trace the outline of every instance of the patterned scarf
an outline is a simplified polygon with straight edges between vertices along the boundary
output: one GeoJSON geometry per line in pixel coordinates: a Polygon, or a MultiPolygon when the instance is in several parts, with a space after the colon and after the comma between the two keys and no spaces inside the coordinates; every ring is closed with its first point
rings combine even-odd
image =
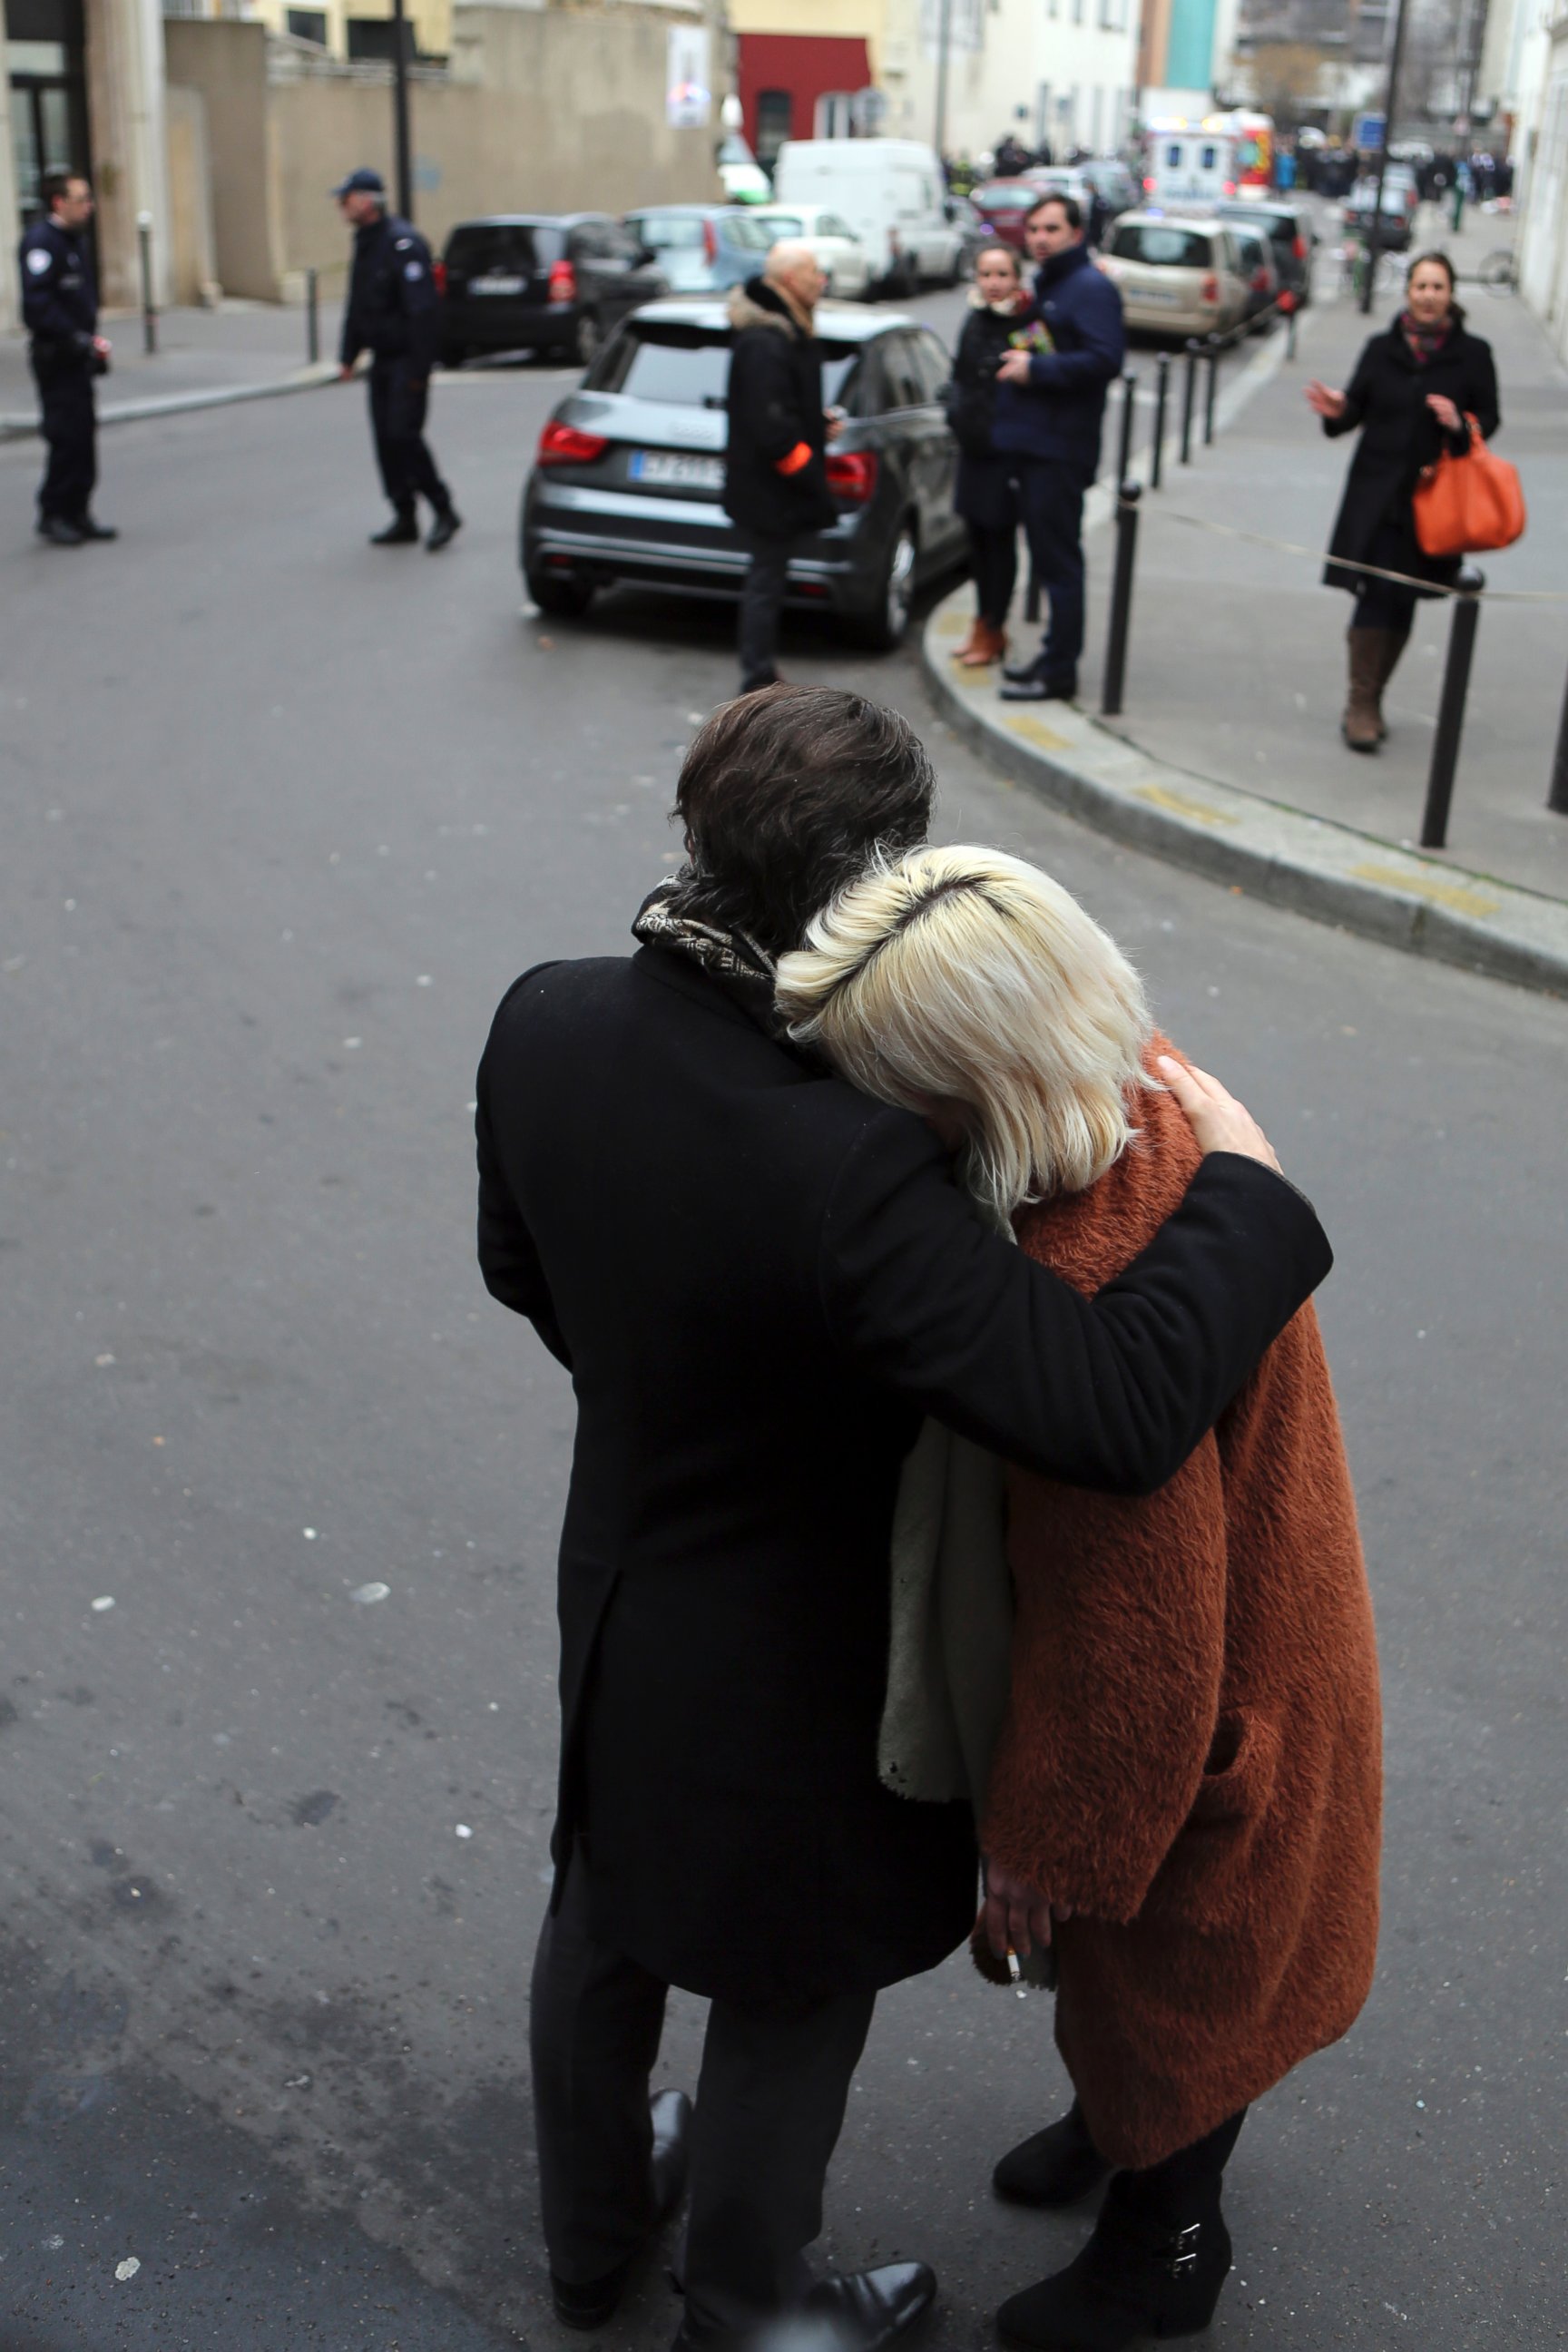
{"type": "Polygon", "coordinates": [[[1452,320],[1448,317],[1429,325],[1420,324],[1407,310],[1401,314],[1399,327],[1418,369],[1430,364],[1447,341],[1452,329],[1452,320]]]}
{"type": "Polygon", "coordinates": [[[639,909],[632,927],[633,936],[642,943],[687,956],[717,980],[770,1034],[783,1037],[784,1026],[774,1009],[775,964],[764,950],[742,931],[721,929],[691,911],[695,877],[689,866],[657,885],[639,909]]]}

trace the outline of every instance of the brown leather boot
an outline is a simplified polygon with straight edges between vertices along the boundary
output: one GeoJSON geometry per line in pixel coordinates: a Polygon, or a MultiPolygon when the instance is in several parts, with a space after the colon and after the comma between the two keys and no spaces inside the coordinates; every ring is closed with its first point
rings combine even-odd
{"type": "Polygon", "coordinates": [[[1361,753],[1375,753],[1384,735],[1378,704],[1384,640],[1393,634],[1387,630],[1352,627],[1346,633],[1349,656],[1349,691],[1342,723],[1342,735],[1348,747],[1361,753]]]}
{"type": "Polygon", "coordinates": [[[958,645],[953,647],[951,656],[953,660],[963,662],[967,660],[984,626],[981,616],[977,614],[972,622],[968,635],[958,645]]]}
{"type": "Polygon", "coordinates": [[[1002,659],[1006,650],[1007,641],[1005,630],[977,620],[972,641],[959,657],[963,666],[974,667],[990,667],[1002,659]]]}
{"type": "Polygon", "coordinates": [[[1387,740],[1388,727],[1382,711],[1382,698],[1407,644],[1413,625],[1407,621],[1402,629],[1389,629],[1373,633],[1384,641],[1379,652],[1375,689],[1378,709],[1379,740],[1387,740]]]}

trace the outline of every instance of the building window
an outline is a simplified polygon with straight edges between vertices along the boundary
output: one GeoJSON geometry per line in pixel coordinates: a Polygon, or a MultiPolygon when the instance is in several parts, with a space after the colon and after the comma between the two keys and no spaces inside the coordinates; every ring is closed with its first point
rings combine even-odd
{"type": "Polygon", "coordinates": [[[763,168],[771,172],[780,145],[792,135],[793,99],[790,91],[773,89],[761,91],[757,97],[754,147],[757,159],[763,168]]]}
{"type": "MultiPolygon", "coordinates": [[[[346,25],[349,59],[355,61],[376,61],[392,63],[395,56],[396,23],[394,18],[376,19],[350,16],[346,25]]],[[[404,19],[405,55],[411,63],[416,54],[413,26],[404,19]]]]}
{"type": "Polygon", "coordinates": [[[824,93],[816,99],[813,136],[818,139],[839,139],[851,137],[857,134],[856,100],[853,92],[824,93]]]}
{"type": "Polygon", "coordinates": [[[287,29],[290,35],[325,47],[327,42],[327,18],[325,11],[304,8],[289,7],[287,11],[287,29]]]}

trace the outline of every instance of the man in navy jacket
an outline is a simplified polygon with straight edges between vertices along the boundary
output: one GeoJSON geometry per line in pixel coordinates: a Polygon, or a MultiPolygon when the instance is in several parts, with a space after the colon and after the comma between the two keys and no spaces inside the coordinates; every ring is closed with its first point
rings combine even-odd
{"type": "Polygon", "coordinates": [[[1037,310],[1049,348],[1009,351],[1001,361],[993,436],[994,448],[1013,459],[1022,514],[1036,576],[1049,598],[1049,622],[1038,654],[1024,667],[1005,669],[1002,695],[1007,700],[1071,699],[1077,689],[1077,667],[1084,638],[1083,498],[1098,469],[1103,414],[1109,386],[1123,371],[1125,336],[1120,292],[1095,266],[1085,242],[1082,210],[1075,198],[1056,193],[1043,197],[1028,216],[1026,231],[1030,257],[1041,264],[1036,280],[1037,310]]]}
{"type": "Polygon", "coordinates": [[[52,544],[68,547],[116,538],[115,530],[92,520],[89,507],[97,477],[94,377],[108,365],[110,344],[97,332],[98,294],[86,232],[95,207],[90,185],[80,174],[47,174],[43,190],[47,212],[24,234],[19,251],[23,320],[30,334],[30,362],[39,393],[43,435],[49,457],[38,496],[37,532],[52,544]]]}

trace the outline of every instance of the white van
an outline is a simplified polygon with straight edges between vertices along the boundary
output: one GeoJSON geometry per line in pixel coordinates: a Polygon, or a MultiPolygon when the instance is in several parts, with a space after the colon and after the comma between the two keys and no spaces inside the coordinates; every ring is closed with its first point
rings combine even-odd
{"type": "Polygon", "coordinates": [[[1237,191],[1237,141],[1219,131],[1184,127],[1150,130],[1146,138],[1145,196],[1157,204],[1189,203],[1212,204],[1235,198],[1237,191]]]}
{"type": "Polygon", "coordinates": [[[946,217],[944,177],[933,148],[912,141],[868,138],[784,142],[779,149],[774,172],[774,203],[780,205],[823,205],[845,219],[868,255],[874,282],[910,292],[925,278],[956,283],[963,265],[963,233],[946,217]]]}

